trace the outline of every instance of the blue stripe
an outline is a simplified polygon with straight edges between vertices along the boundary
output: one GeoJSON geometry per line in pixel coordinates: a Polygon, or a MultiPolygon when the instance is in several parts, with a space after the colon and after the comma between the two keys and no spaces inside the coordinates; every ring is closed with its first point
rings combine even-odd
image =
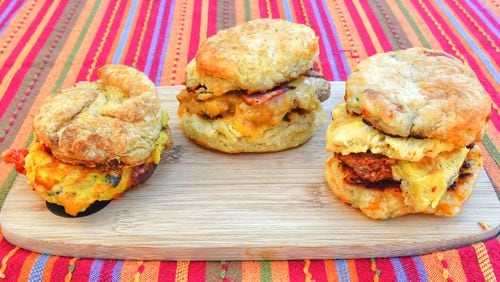
{"type": "MultiPolygon", "coordinates": [[[[488,27],[495,35],[498,39],[499,35],[499,31],[498,30],[480,10],[476,7],[474,3],[473,4],[470,0],[466,0],[466,3],[473,9],[476,14],[480,16],[480,17],[483,21],[488,27]]],[[[493,18],[497,18],[496,16],[492,16],[493,18]]],[[[488,10],[487,8],[486,10],[488,10]]]]}
{"type": "Polygon", "coordinates": [[[416,266],[419,276],[420,277],[418,277],[420,281],[429,281],[426,270],[424,264],[422,260],[419,256],[416,256],[412,257],[416,266]]]}
{"type": "MultiPolygon", "coordinates": [[[[16,3],[16,1],[11,1],[7,7],[4,11],[5,12],[0,15],[0,22],[2,22],[12,10],[14,7],[16,3]]],[[[13,16],[8,20],[7,20],[3,26],[0,26],[0,35],[2,35],[4,31],[7,27],[8,26],[10,21],[13,17],[13,16]]],[[[22,5],[19,5],[16,11],[14,11],[13,15],[15,15],[15,13],[24,5],[20,4],[22,5]]]]}
{"type": "Polygon", "coordinates": [[[481,49],[476,43],[470,36],[467,32],[465,32],[463,27],[457,20],[447,7],[443,4],[441,0],[437,1],[437,2],[442,11],[444,12],[451,22],[459,32],[466,41],[470,47],[474,50],[476,55],[480,57],[481,60],[490,73],[498,84],[499,82],[499,74],[496,70],[489,58],[485,56],[484,52],[481,52],[481,49]]]}
{"type": "Polygon", "coordinates": [[[50,257],[49,255],[41,254],[32,267],[30,273],[29,277],[29,281],[40,281],[42,280],[43,272],[44,269],[46,264],[50,257]]]}
{"type": "MultiPolygon", "coordinates": [[[[162,20],[160,20],[164,17],[166,2],[166,0],[162,0],[160,4],[159,12],[157,16],[153,34],[152,42],[158,42],[159,33],[162,20]]],[[[149,76],[149,73],[151,69],[154,55],[156,51],[157,44],[151,44],[150,50],[149,50],[147,58],[144,72],[149,76]]]]}
{"type": "Polygon", "coordinates": [[[117,282],[121,281],[121,272],[123,263],[124,262],[120,260],[118,261],[117,261],[113,269],[112,276],[112,282],[117,282]]]}
{"type": "Polygon", "coordinates": [[[285,12],[286,19],[289,21],[293,22],[293,18],[290,7],[288,3],[288,0],[284,0],[282,1],[285,12]]]}
{"type": "Polygon", "coordinates": [[[398,282],[404,282],[408,281],[408,279],[401,262],[399,258],[390,258],[391,263],[393,267],[398,282]]]}
{"type": "Polygon", "coordinates": [[[342,259],[336,259],[335,262],[335,264],[337,272],[338,278],[339,276],[339,281],[350,281],[349,271],[348,268],[346,260],[342,259]]]}
{"type": "MultiPolygon", "coordinates": [[[[331,29],[332,30],[335,41],[336,47],[337,45],[337,50],[339,50],[339,54],[342,60],[343,65],[346,72],[346,75],[349,75],[351,71],[348,63],[347,58],[342,50],[343,50],[339,36],[335,26],[333,22],[333,19],[327,7],[325,0],[322,0],[323,8],[328,19],[328,22],[331,29]]],[[[340,80],[345,80],[348,78],[346,77],[341,77],[340,80]]]]}
{"type": "MultiPolygon", "coordinates": [[[[119,44],[118,44],[116,52],[112,60],[112,64],[116,64],[120,63],[120,60],[123,53],[124,48],[126,44],[127,39],[130,34],[133,21],[135,15],[137,11],[138,1],[139,0],[134,0],[131,7],[130,8],[125,25],[120,36],[119,44]]],[[[137,19],[140,20],[142,19],[137,19]]]]}
{"type": "Polygon", "coordinates": [[[170,35],[172,27],[172,20],[175,8],[176,2],[175,0],[172,0],[170,5],[170,9],[167,24],[167,34],[163,43],[163,47],[160,59],[160,65],[159,63],[158,73],[157,71],[155,82],[157,85],[160,84],[163,71],[164,62],[165,62],[166,51],[168,47],[169,43],[170,35]]]}
{"type": "Polygon", "coordinates": [[[92,264],[89,275],[89,277],[88,281],[91,282],[95,282],[99,281],[101,270],[103,264],[103,260],[99,259],[96,259],[92,264]]]}
{"type": "MultiPolygon", "coordinates": [[[[334,59],[331,51],[332,49],[329,41],[328,41],[326,32],[324,27],[322,23],[323,22],[319,20],[317,23],[319,27],[321,35],[322,41],[324,43],[325,47],[326,54],[331,65],[331,69],[333,74],[333,80],[337,79],[341,79],[338,72],[336,63],[334,59]]],[[[313,8],[314,16],[315,14],[316,19],[321,19],[321,16],[318,9],[316,1],[312,1],[310,2],[313,8]]]]}

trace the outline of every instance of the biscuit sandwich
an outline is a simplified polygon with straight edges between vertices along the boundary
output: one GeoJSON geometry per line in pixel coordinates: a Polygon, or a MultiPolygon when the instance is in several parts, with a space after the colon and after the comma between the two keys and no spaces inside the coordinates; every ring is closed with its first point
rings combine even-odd
{"type": "Polygon", "coordinates": [[[178,112],[184,132],[190,139],[202,146],[228,153],[279,151],[298,146],[306,142],[315,132],[322,120],[322,102],[330,96],[330,84],[320,74],[313,70],[313,65],[319,54],[318,38],[312,29],[306,26],[276,19],[257,19],[219,32],[202,43],[195,57],[187,66],[186,89],[178,94],[179,107],[178,112]]]}
{"type": "Polygon", "coordinates": [[[145,74],[131,67],[120,65],[106,65],[98,70],[99,82],[81,82],[72,87],[59,91],[48,98],[34,116],[34,139],[27,152],[22,155],[13,151],[3,153],[4,160],[18,163],[17,170],[25,173],[29,184],[46,201],[63,207],[67,214],[75,216],[84,211],[96,201],[107,201],[118,197],[129,188],[143,184],[153,173],[160,160],[162,153],[171,146],[172,142],[168,125],[168,115],[160,106],[158,94],[155,86],[145,74]]]}
{"type": "Polygon", "coordinates": [[[372,219],[384,219],[414,213],[434,214],[440,216],[452,216],[458,213],[462,205],[468,198],[475,184],[482,166],[482,159],[478,145],[490,116],[491,100],[471,69],[459,60],[441,51],[419,48],[412,48],[406,50],[377,54],[361,62],[353,71],[346,83],[345,102],[336,106],[332,112],[332,121],[327,130],[327,150],[334,154],[325,163],[325,177],[333,193],[341,200],[360,210],[372,219]]]}

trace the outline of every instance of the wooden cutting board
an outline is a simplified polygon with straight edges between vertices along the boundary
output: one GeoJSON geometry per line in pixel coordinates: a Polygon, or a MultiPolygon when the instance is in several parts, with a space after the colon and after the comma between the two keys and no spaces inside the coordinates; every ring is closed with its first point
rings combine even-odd
{"type": "MultiPolygon", "coordinates": [[[[175,144],[146,185],[129,191],[97,213],[81,218],[65,218],[52,214],[38,195],[29,189],[24,176],[18,176],[1,210],[1,225],[4,236],[11,243],[33,251],[66,256],[127,259],[200,260],[294,259],[315,258],[350,258],[413,255],[469,244],[498,235],[500,227],[500,205],[489,179],[483,171],[471,197],[457,217],[448,218],[420,215],[413,215],[385,221],[373,221],[333,197],[323,178],[323,164],[329,155],[325,150],[325,132],[329,119],[309,142],[298,148],[276,153],[229,155],[198,147],[183,136],[176,113],[177,103],[175,97],[181,87],[161,87],[160,92],[162,102],[168,111],[175,144]],[[477,222],[484,222],[490,226],[489,231],[483,230],[477,222]]],[[[333,96],[324,104],[327,117],[333,105],[343,98],[344,83],[333,83],[333,96]]]]}

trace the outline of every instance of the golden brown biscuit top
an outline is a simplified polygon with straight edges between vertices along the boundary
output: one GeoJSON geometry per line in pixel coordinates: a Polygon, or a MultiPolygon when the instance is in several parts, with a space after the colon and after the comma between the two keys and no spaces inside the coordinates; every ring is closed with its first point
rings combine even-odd
{"type": "Polygon", "coordinates": [[[282,83],[296,78],[313,67],[313,63],[319,54],[318,38],[312,29],[302,24],[297,24],[277,19],[257,19],[219,32],[205,41],[200,47],[195,58],[187,65],[187,78],[186,87],[193,88],[202,85],[217,96],[232,90],[246,90],[250,93],[266,91],[282,83]]]}
{"type": "Polygon", "coordinates": [[[145,74],[131,67],[120,65],[106,65],[98,70],[99,82],[81,82],[70,88],[62,90],[47,99],[34,118],[34,128],[36,136],[41,142],[51,149],[53,155],[65,162],[83,164],[88,166],[126,164],[134,165],[142,163],[149,157],[162,128],[162,113],[156,88],[145,74]]]}
{"type": "Polygon", "coordinates": [[[347,110],[352,113],[360,114],[366,122],[384,133],[405,137],[411,136],[444,140],[459,146],[464,146],[480,140],[485,126],[490,116],[491,100],[470,67],[445,52],[423,48],[412,48],[406,50],[377,54],[361,62],[354,70],[347,80],[345,97],[347,104],[347,110]]]}

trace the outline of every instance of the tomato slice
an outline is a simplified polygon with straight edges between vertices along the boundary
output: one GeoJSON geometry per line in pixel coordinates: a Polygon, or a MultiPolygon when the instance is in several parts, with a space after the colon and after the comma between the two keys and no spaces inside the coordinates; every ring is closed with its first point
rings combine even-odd
{"type": "Polygon", "coordinates": [[[4,162],[10,164],[8,163],[14,164],[16,171],[23,174],[26,174],[25,167],[25,158],[28,154],[28,150],[24,149],[9,149],[5,151],[1,155],[4,162]]]}

